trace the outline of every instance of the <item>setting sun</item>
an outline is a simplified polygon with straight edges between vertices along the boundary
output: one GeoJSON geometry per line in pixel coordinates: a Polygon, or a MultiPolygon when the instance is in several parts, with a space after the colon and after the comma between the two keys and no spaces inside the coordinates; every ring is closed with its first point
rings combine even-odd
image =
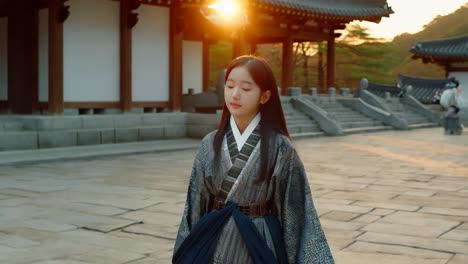
{"type": "Polygon", "coordinates": [[[210,5],[209,4],[209,8],[215,9],[218,12],[223,16],[227,18],[231,18],[236,15],[240,12],[240,7],[238,2],[234,0],[224,0],[216,2],[210,5]]]}

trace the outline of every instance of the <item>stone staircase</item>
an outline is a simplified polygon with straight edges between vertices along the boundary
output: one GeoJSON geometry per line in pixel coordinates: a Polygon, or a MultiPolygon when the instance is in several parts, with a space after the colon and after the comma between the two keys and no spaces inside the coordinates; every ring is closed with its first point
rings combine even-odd
{"type": "Polygon", "coordinates": [[[287,125],[290,136],[296,138],[301,137],[305,137],[320,136],[325,134],[320,128],[319,124],[314,120],[310,118],[305,114],[294,107],[294,106],[291,102],[290,98],[286,97],[282,97],[281,100],[282,105],[287,125]]]}
{"type": "Polygon", "coordinates": [[[344,133],[347,134],[360,132],[364,132],[375,131],[392,129],[392,127],[384,124],[380,121],[369,117],[355,110],[340,103],[338,99],[333,99],[328,96],[321,96],[317,98],[312,100],[314,103],[325,111],[342,126],[344,133]]]}
{"type": "Polygon", "coordinates": [[[414,110],[411,106],[402,103],[396,98],[392,98],[390,102],[386,102],[391,112],[400,117],[406,120],[409,128],[417,128],[432,127],[439,125],[430,121],[430,119],[414,110]]]}

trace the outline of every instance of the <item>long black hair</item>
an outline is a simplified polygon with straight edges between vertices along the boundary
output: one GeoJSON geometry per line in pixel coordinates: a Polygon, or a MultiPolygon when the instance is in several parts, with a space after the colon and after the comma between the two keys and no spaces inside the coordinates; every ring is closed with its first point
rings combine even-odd
{"type": "MultiPolygon", "coordinates": [[[[269,90],[271,93],[270,100],[260,107],[261,119],[260,124],[261,144],[260,155],[261,159],[260,168],[260,173],[257,177],[256,182],[261,182],[270,179],[272,172],[272,168],[269,164],[268,159],[268,154],[270,150],[270,145],[272,145],[275,134],[279,133],[289,137],[283,110],[281,103],[276,81],[271,68],[265,60],[259,57],[250,55],[241,56],[233,60],[229,65],[226,71],[225,82],[233,69],[239,67],[245,67],[250,74],[256,85],[264,92],[269,90]]],[[[231,114],[224,103],[222,115],[217,132],[214,139],[213,145],[215,152],[215,161],[219,168],[220,151],[224,136],[228,128],[231,114]]]]}

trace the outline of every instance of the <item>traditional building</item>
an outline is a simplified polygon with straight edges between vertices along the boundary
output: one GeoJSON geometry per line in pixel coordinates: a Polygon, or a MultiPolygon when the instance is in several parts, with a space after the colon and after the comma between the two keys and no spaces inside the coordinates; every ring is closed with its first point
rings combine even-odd
{"type": "Polygon", "coordinates": [[[468,35],[447,39],[431,41],[424,41],[416,43],[410,50],[413,54],[413,59],[421,59],[425,63],[434,63],[442,66],[445,70],[446,77],[454,77],[464,84],[468,85],[468,35]]]}
{"type": "Polygon", "coordinates": [[[18,114],[28,114],[40,112],[51,114],[61,114],[68,109],[116,110],[120,112],[127,112],[135,108],[151,111],[168,108],[173,111],[180,111],[182,96],[191,87],[200,92],[208,88],[209,56],[209,46],[221,40],[228,40],[234,43],[234,56],[254,52],[258,43],[283,43],[283,58],[282,87],[292,87],[292,47],[294,42],[309,41],[327,41],[327,87],[333,86],[334,74],[334,40],[338,35],[337,30],[342,29],[351,21],[360,20],[379,22],[381,18],[393,12],[384,0],[311,0],[261,0],[241,1],[241,13],[237,18],[238,23],[227,25],[220,24],[209,5],[216,1],[200,0],[0,0],[0,111],[18,114]]]}

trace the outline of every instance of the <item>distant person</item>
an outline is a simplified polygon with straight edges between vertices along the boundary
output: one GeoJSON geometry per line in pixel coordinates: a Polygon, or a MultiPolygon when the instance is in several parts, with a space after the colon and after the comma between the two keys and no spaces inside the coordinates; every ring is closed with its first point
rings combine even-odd
{"type": "Polygon", "coordinates": [[[458,80],[453,80],[452,84],[448,84],[447,90],[442,93],[441,101],[441,105],[444,106],[447,111],[442,117],[442,124],[445,130],[445,134],[461,134],[463,127],[461,124],[460,119],[458,115],[460,109],[457,102],[457,97],[461,90],[460,85],[458,80]]]}
{"type": "Polygon", "coordinates": [[[447,89],[443,92],[440,100],[440,104],[448,111],[447,115],[453,114],[457,114],[460,110],[460,109],[457,103],[457,97],[460,92],[460,84],[458,80],[454,79],[452,82],[447,84],[446,87],[447,89]]]}
{"type": "Polygon", "coordinates": [[[264,59],[253,56],[242,56],[233,60],[227,68],[225,78],[223,111],[218,130],[208,134],[201,142],[191,174],[185,208],[174,247],[173,263],[221,263],[238,264],[263,263],[332,264],[334,261],[314,206],[305,169],[295,149],[290,140],[276,82],[271,68],[264,59]]]}
{"type": "Polygon", "coordinates": [[[439,90],[436,90],[434,93],[432,101],[433,104],[439,104],[440,102],[440,94],[439,90]]]}

